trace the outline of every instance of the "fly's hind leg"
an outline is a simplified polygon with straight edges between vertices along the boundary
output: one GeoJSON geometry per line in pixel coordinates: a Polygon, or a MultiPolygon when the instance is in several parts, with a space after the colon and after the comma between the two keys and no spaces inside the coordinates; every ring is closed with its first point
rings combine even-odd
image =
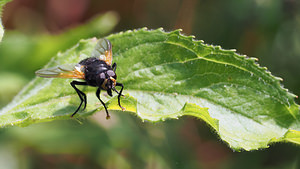
{"type": "Polygon", "coordinates": [[[86,95],[86,94],[78,89],[76,86],[77,85],[87,85],[87,83],[85,82],[75,81],[73,81],[70,83],[73,88],[74,88],[78,95],[81,101],[80,105],[79,106],[76,110],[71,116],[72,117],[78,112],[83,103],[84,103],[84,106],[83,111],[86,107],[87,102],[86,95]]]}
{"type": "Polygon", "coordinates": [[[100,102],[101,102],[105,109],[107,117],[106,115],[106,119],[109,119],[110,117],[109,113],[108,112],[107,108],[104,102],[100,99],[100,94],[101,90],[99,87],[96,92],[96,95],[100,102]]]}

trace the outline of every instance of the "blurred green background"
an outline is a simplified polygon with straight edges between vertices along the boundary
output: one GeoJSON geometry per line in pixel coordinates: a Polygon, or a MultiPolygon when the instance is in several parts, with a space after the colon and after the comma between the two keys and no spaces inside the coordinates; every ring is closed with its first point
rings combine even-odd
{"type": "MultiPolygon", "coordinates": [[[[29,81],[35,77],[34,72],[48,62],[57,52],[66,50],[81,39],[93,37],[102,37],[109,34],[136,28],[147,27],[152,30],[162,26],[167,32],[181,27],[185,35],[193,35],[209,44],[219,45],[226,49],[237,49],[238,53],[258,58],[260,66],[266,66],[274,75],[284,78],[283,85],[296,95],[300,95],[300,2],[295,0],[152,0],[32,0],[14,0],[5,6],[2,20],[6,30],[4,38],[0,45],[0,107],[5,106],[29,81]]],[[[274,144],[267,149],[249,152],[234,152],[203,122],[190,117],[184,117],[178,120],[169,120],[159,123],[142,122],[136,117],[127,113],[113,112],[111,120],[105,120],[103,111],[87,119],[58,121],[32,125],[24,128],[14,127],[0,129],[0,168],[8,169],[93,168],[118,169],[129,168],[166,169],[191,169],[195,168],[212,169],[231,169],[248,168],[285,169],[300,168],[300,147],[290,144],[274,144]]]]}

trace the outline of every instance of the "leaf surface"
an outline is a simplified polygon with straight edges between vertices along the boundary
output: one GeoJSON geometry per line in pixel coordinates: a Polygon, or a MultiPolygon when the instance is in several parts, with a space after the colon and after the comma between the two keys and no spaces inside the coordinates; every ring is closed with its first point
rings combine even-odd
{"type": "MultiPolygon", "coordinates": [[[[111,42],[113,47],[113,61],[118,64],[117,68],[118,82],[123,83],[125,87],[124,91],[125,95],[121,102],[128,112],[134,113],[143,120],[155,122],[171,118],[178,118],[186,115],[196,117],[205,121],[220,137],[224,141],[228,143],[230,147],[236,150],[251,150],[268,147],[270,143],[283,141],[300,144],[299,106],[294,102],[294,95],[281,87],[279,78],[274,77],[266,69],[257,65],[254,58],[249,58],[242,55],[236,54],[234,50],[225,50],[218,46],[207,45],[200,41],[194,40],[192,36],[187,37],[180,34],[179,30],[171,32],[165,32],[161,29],[155,30],[140,29],[111,35],[107,37],[111,42]]],[[[27,125],[37,121],[47,121],[51,119],[68,118],[76,109],[80,102],[76,93],[69,84],[72,80],[66,79],[51,79],[35,78],[11,103],[0,112],[0,124],[4,126],[17,124],[27,125]]],[[[89,57],[97,41],[96,39],[80,40],[77,45],[63,53],[59,53],[47,64],[46,68],[69,63],[77,63],[84,58],[89,57]]],[[[80,88],[88,93],[88,102],[86,111],[78,112],[82,117],[103,109],[95,95],[95,88],[91,87],[80,88]]],[[[106,96],[103,90],[101,96],[107,103],[109,110],[119,110],[116,97],[111,98],[106,96]]]]}

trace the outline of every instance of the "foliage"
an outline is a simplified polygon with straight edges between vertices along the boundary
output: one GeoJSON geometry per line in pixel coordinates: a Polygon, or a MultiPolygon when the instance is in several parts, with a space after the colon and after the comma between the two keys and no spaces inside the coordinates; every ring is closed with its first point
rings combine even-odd
{"type": "MultiPolygon", "coordinates": [[[[113,30],[114,32],[145,26],[150,28],[163,27],[167,30],[182,28],[184,33],[196,35],[197,39],[202,39],[209,44],[217,44],[226,49],[235,48],[241,53],[257,57],[261,66],[265,65],[275,75],[285,79],[281,83],[295,94],[300,95],[299,63],[300,59],[299,32],[299,1],[237,1],[233,0],[225,1],[186,1],[174,0],[152,1],[145,3],[136,3],[136,1],[85,1],[92,3],[87,8],[80,23],[86,23],[77,27],[63,27],[58,34],[43,32],[56,22],[44,16],[49,6],[43,6],[50,1],[13,1],[14,5],[18,4],[22,6],[5,7],[3,21],[4,25],[13,21],[19,25],[11,25],[5,29],[5,35],[0,45],[0,107],[6,105],[34,76],[34,71],[42,67],[59,51],[64,51],[77,43],[81,39],[96,37],[100,38],[113,30]],[[115,12],[106,15],[104,22],[88,19],[109,9],[115,12]],[[31,24],[28,28],[35,28],[36,18],[40,18],[43,30],[22,29],[24,21],[29,19],[25,26],[31,24]],[[33,18],[25,14],[13,15],[20,12],[23,6],[35,14],[33,18]],[[113,23],[116,19],[115,14],[120,17],[120,24],[113,23]],[[105,32],[105,27],[111,25],[110,29],[105,32]],[[165,6],[171,7],[166,10],[165,6]],[[98,30],[96,25],[100,26],[98,30]]],[[[143,122],[139,119],[127,113],[115,113],[110,110],[112,116],[111,120],[105,120],[105,113],[101,111],[87,118],[78,117],[71,119],[66,115],[67,120],[55,120],[51,122],[34,124],[26,127],[8,127],[0,129],[0,163],[2,167],[7,169],[24,168],[150,168],[164,169],[169,168],[204,168],[227,169],[249,168],[266,169],[294,169],[299,168],[300,150],[297,145],[291,144],[273,143],[269,148],[262,151],[244,151],[237,153],[231,150],[223,144],[217,132],[211,132],[212,127],[192,116],[185,116],[175,120],[167,120],[159,123],[143,122]]],[[[297,142],[297,131],[290,131],[280,141],[297,142]]],[[[73,95],[70,104],[76,108],[79,99],[73,95]]],[[[89,102],[94,96],[94,88],[87,88],[91,93],[88,98],[89,102]]],[[[87,112],[79,112],[83,117],[87,112]]],[[[3,5],[7,0],[0,0],[3,5]]],[[[102,106],[97,101],[97,108],[102,106]]],[[[62,12],[69,12],[65,8],[62,12]]],[[[118,62],[118,69],[122,66],[118,62]]],[[[63,83],[67,87],[69,82],[63,83]]]]}
{"type": "MultiPolygon", "coordinates": [[[[249,150],[268,147],[270,143],[284,140],[299,143],[299,132],[293,130],[299,130],[299,107],[293,100],[294,96],[280,86],[279,80],[264,69],[255,64],[254,59],[239,55],[230,50],[224,50],[219,47],[206,45],[199,41],[195,41],[190,37],[183,36],[177,31],[166,33],[160,29],[151,31],[142,29],[108,36],[113,45],[114,60],[118,65],[118,81],[124,83],[126,96],[121,102],[127,110],[134,113],[142,119],[155,122],[171,118],[178,118],[185,115],[194,116],[203,120],[208,124],[219,134],[220,138],[227,142],[233,149],[238,150],[242,149],[249,150]]],[[[36,78],[5,108],[1,112],[1,126],[21,124],[27,125],[37,121],[47,121],[51,119],[66,118],[75,110],[79,100],[69,84],[70,80],[36,78]]],[[[59,54],[49,62],[46,67],[51,67],[62,64],[71,63],[76,63],[89,56],[95,45],[96,39],[83,40],[71,49],[59,54]]],[[[94,95],[94,89],[88,88],[89,92],[87,110],[80,114],[91,114],[103,108],[97,104],[98,100],[94,95]]],[[[111,100],[106,96],[104,101],[108,102],[108,110],[119,110],[115,97],[111,100]]]]}

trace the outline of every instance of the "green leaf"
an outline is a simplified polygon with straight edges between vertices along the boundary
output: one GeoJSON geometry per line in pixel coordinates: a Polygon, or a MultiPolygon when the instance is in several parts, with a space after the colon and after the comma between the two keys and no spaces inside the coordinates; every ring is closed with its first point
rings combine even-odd
{"type": "Polygon", "coordinates": [[[6,3],[12,1],[10,0],[0,0],[0,43],[2,40],[2,38],[4,34],[4,29],[2,23],[2,18],[1,20],[2,16],[2,13],[3,7],[6,3]]]}
{"type": "MultiPolygon", "coordinates": [[[[179,30],[171,32],[165,32],[161,29],[155,30],[140,29],[111,35],[107,37],[113,45],[114,60],[118,65],[117,69],[118,81],[126,86],[124,90],[125,96],[121,102],[128,112],[135,114],[143,120],[155,122],[172,118],[176,119],[182,116],[193,116],[203,120],[219,135],[222,140],[228,143],[230,147],[236,150],[251,150],[268,147],[269,143],[280,142],[292,142],[300,145],[299,107],[294,101],[294,95],[281,87],[279,78],[274,77],[264,68],[260,67],[255,63],[255,59],[236,54],[234,50],[224,50],[217,46],[206,45],[201,41],[193,40],[192,36],[182,36],[179,30]]],[[[32,123],[54,119],[68,118],[76,109],[80,102],[76,93],[70,85],[71,79],[52,79],[36,78],[23,89],[8,106],[0,111],[0,126],[15,125],[27,125],[32,123]]],[[[77,63],[84,58],[89,57],[97,39],[80,40],[77,45],[63,53],[59,53],[45,67],[51,67],[62,64],[71,63],[77,63]]],[[[103,109],[95,95],[95,88],[91,87],[80,88],[88,93],[87,110],[79,112],[77,116],[86,116],[103,109]]],[[[104,91],[101,96],[107,103],[108,109],[120,111],[116,97],[111,98],[106,96],[104,91]]]]}

